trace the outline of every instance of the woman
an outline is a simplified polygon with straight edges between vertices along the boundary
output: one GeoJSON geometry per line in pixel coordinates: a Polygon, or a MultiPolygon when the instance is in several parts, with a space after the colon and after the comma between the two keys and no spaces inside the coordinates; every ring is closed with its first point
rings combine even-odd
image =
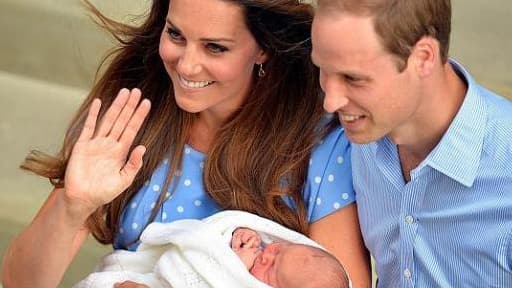
{"type": "Polygon", "coordinates": [[[60,154],[53,158],[37,152],[29,155],[23,167],[51,179],[55,188],[33,221],[14,241],[5,256],[3,279],[5,287],[55,287],[89,232],[101,243],[112,243],[115,249],[136,249],[141,230],[152,221],[167,222],[183,218],[203,218],[223,209],[237,209],[256,213],[309,236],[330,250],[346,267],[356,286],[369,286],[369,266],[360,235],[351,182],[349,161],[343,161],[348,155],[348,142],[340,129],[328,129],[322,125],[321,91],[317,81],[318,72],[309,61],[312,8],[295,0],[238,0],[154,0],[146,21],[139,27],[129,27],[105,18],[92,5],[90,9],[122,45],[113,55],[110,64],[79,110],[68,131],[60,154]]]}

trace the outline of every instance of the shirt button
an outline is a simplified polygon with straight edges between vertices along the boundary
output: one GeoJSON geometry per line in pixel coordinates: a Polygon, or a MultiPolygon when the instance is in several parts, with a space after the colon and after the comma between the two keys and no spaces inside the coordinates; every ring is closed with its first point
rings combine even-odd
{"type": "Polygon", "coordinates": [[[405,269],[403,272],[404,277],[408,279],[410,279],[412,275],[412,274],[409,269],[405,269]]]}
{"type": "Polygon", "coordinates": [[[414,222],[414,217],[410,215],[406,216],[405,219],[406,223],[411,224],[414,222]]]}

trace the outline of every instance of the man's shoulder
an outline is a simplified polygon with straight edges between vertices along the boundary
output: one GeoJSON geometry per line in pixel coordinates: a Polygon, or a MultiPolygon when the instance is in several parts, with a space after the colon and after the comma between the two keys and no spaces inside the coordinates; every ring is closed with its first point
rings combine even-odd
{"type": "Polygon", "coordinates": [[[484,98],[486,105],[488,109],[489,116],[489,120],[508,121],[512,121],[512,100],[507,98],[492,91],[482,86],[478,86],[479,94],[484,98]]]}
{"type": "Polygon", "coordinates": [[[512,101],[508,99],[503,96],[499,95],[488,89],[482,86],[478,86],[478,92],[484,100],[487,117],[486,116],[487,125],[488,129],[498,129],[502,132],[506,133],[510,133],[512,130],[512,101]]]}
{"type": "Polygon", "coordinates": [[[488,154],[493,155],[498,158],[509,158],[512,154],[512,101],[485,88],[480,86],[479,89],[479,94],[483,97],[487,114],[486,116],[486,120],[484,140],[484,146],[483,148],[488,154]],[[497,157],[501,155],[503,157],[497,157]]]}

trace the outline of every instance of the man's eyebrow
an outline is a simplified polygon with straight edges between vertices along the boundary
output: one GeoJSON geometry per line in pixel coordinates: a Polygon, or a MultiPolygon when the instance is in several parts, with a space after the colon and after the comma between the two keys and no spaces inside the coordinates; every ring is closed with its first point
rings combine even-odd
{"type": "Polygon", "coordinates": [[[363,80],[367,81],[371,79],[370,77],[357,72],[352,71],[348,70],[350,71],[341,71],[337,73],[336,74],[348,76],[362,80],[363,80]]]}
{"type": "MultiPolygon", "coordinates": [[[[218,37],[220,38],[200,38],[200,41],[205,42],[230,42],[234,43],[235,41],[235,40],[228,38],[218,37]]],[[[166,20],[166,21],[168,24],[170,26],[177,32],[181,34],[182,34],[181,30],[175,25],[172,22],[168,17],[166,20]]]]}

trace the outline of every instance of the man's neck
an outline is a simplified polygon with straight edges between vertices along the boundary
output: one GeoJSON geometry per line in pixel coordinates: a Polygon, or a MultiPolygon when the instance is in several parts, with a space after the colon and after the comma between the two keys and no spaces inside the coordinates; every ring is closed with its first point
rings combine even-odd
{"type": "Polygon", "coordinates": [[[437,145],[449,127],[456,115],[464,99],[467,89],[467,85],[464,80],[459,77],[456,72],[450,64],[446,63],[438,73],[425,81],[423,97],[425,100],[419,108],[413,120],[413,124],[404,126],[399,133],[391,133],[390,137],[397,145],[404,178],[407,183],[410,179],[410,171],[419,165],[437,145]]]}

